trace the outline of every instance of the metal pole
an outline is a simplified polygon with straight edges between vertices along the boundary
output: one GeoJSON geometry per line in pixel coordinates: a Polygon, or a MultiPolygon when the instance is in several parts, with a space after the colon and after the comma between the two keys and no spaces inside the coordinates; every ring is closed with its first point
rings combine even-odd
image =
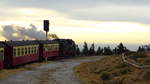
{"type": "Polygon", "coordinates": [[[47,35],[48,32],[46,30],[46,40],[48,40],[47,35]]]}

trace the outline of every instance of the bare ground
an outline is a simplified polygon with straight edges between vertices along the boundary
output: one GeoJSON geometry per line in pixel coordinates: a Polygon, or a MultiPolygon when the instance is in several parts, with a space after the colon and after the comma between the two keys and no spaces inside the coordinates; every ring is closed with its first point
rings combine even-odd
{"type": "Polygon", "coordinates": [[[58,61],[54,61],[47,64],[44,64],[36,68],[32,68],[28,70],[20,72],[17,73],[6,78],[7,79],[0,80],[0,84],[81,84],[79,80],[77,79],[76,78],[73,72],[73,68],[81,63],[93,61],[99,60],[102,57],[98,56],[94,56],[90,57],[84,57],[68,59],[63,59],[58,61]]]}

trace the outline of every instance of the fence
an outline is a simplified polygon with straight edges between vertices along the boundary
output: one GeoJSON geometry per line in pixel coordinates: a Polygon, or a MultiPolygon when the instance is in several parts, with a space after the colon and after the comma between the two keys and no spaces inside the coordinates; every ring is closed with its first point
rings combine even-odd
{"type": "Polygon", "coordinates": [[[122,54],[121,57],[124,63],[126,63],[132,66],[138,68],[142,68],[140,69],[145,68],[150,68],[150,65],[139,65],[139,63],[134,63],[127,60],[126,59],[125,54],[122,54]]]}

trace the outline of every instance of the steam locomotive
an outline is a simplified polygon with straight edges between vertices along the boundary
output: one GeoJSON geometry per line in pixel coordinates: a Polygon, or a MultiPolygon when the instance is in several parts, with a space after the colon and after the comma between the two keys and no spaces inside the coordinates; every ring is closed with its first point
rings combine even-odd
{"type": "Polygon", "coordinates": [[[25,64],[31,62],[38,61],[42,61],[46,60],[50,58],[54,58],[67,57],[74,56],[75,54],[75,42],[71,39],[55,39],[53,40],[34,40],[18,41],[1,41],[0,44],[0,69],[7,68],[11,68],[20,65],[25,64]]]}

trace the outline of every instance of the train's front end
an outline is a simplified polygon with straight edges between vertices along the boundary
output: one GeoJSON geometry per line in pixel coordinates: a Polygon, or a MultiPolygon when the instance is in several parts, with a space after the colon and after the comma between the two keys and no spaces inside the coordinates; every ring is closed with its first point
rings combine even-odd
{"type": "Polygon", "coordinates": [[[59,47],[60,52],[60,56],[63,57],[71,57],[75,56],[75,42],[71,39],[55,39],[58,43],[59,41],[60,49],[59,47]]]}

